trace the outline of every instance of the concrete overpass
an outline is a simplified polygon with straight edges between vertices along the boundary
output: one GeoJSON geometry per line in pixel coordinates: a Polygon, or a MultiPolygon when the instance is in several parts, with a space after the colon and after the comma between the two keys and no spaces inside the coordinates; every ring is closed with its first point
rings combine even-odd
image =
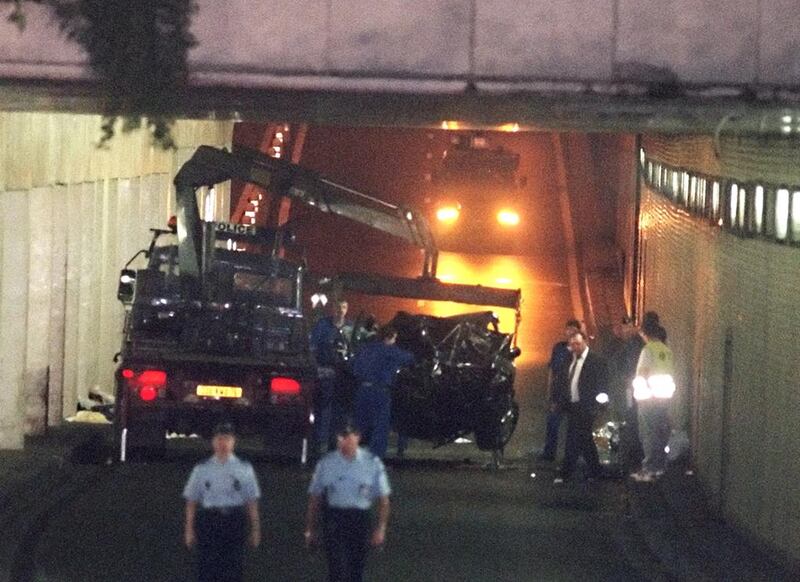
{"type": "MultiPolygon", "coordinates": [[[[528,1],[472,0],[318,2],[313,0],[262,2],[251,0],[224,3],[200,0],[189,30],[198,42],[189,52],[190,87],[179,100],[182,115],[223,118],[300,120],[321,123],[421,125],[437,126],[446,120],[487,127],[513,123],[532,128],[628,131],[737,132],[780,133],[783,110],[800,108],[800,69],[796,31],[800,26],[800,14],[792,0],[706,2],[698,0],[606,0],[590,3],[572,0],[545,3],[528,1]]],[[[4,18],[0,24],[0,108],[97,111],[102,105],[82,48],[59,32],[58,21],[46,5],[24,2],[27,26],[23,32],[4,18]]],[[[14,9],[9,2],[1,11],[5,17],[14,9]]]]}

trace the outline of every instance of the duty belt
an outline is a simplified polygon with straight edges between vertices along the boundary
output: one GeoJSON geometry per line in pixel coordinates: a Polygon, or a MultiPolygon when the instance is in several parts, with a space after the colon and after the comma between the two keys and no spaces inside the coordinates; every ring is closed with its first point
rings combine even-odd
{"type": "Polygon", "coordinates": [[[240,505],[234,506],[215,507],[209,508],[201,508],[202,512],[214,515],[227,516],[232,515],[238,513],[244,513],[244,506],[240,505]]]}

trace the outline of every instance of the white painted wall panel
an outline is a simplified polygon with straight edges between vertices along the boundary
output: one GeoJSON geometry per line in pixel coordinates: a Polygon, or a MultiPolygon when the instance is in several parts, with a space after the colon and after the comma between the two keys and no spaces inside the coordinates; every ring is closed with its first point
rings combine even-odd
{"type": "Polygon", "coordinates": [[[332,5],[329,36],[328,59],[330,69],[357,72],[363,74],[373,72],[424,73],[434,76],[464,75],[468,71],[469,57],[470,3],[463,0],[431,0],[415,3],[404,0],[339,0],[332,5]]]}
{"type": "Polygon", "coordinates": [[[800,546],[797,542],[800,525],[800,464],[793,452],[800,450],[800,401],[796,368],[797,356],[796,331],[800,325],[800,249],[758,240],[740,238],[717,229],[673,206],[669,201],[645,188],[642,209],[644,230],[645,306],[659,312],[669,333],[669,343],[675,352],[680,387],[690,398],[689,411],[698,470],[711,495],[729,519],[795,559],[800,558],[800,546]],[[732,339],[732,371],[729,385],[725,385],[723,372],[726,334],[732,339]]]}
{"type": "Polygon", "coordinates": [[[800,35],[798,35],[800,6],[796,0],[761,0],[762,11],[761,18],[761,36],[758,48],[761,66],[760,77],[760,82],[783,84],[788,82],[800,85],[800,35]]]}
{"type": "Polygon", "coordinates": [[[558,2],[547,2],[540,0],[519,0],[515,2],[504,0],[483,0],[478,2],[475,57],[477,74],[489,76],[515,76],[560,79],[607,79],[612,76],[614,51],[613,40],[612,0],[565,0],[558,2]]]}
{"type": "MultiPolygon", "coordinates": [[[[610,81],[622,79],[643,83],[674,78],[679,82],[736,84],[769,83],[795,88],[800,81],[799,43],[800,13],[796,0],[593,0],[515,0],[340,0],[324,2],[309,0],[239,0],[227,2],[200,0],[190,28],[199,43],[190,52],[190,67],[198,84],[215,83],[255,88],[286,87],[316,89],[356,87],[390,91],[399,77],[405,79],[404,90],[459,90],[474,74],[485,77],[508,76],[539,80],[552,79],[610,81]],[[340,73],[378,79],[360,86],[340,73]],[[457,85],[430,84],[430,80],[446,77],[461,82],[457,85]]],[[[22,33],[4,17],[13,9],[9,2],[0,6],[0,77],[55,79],[77,79],[90,77],[82,49],[61,34],[47,7],[27,2],[28,28],[22,33]]]]}
{"type": "MultiPolygon", "coordinates": [[[[177,152],[165,152],[152,147],[147,136],[140,132],[116,137],[108,150],[97,150],[95,143],[100,117],[23,113],[0,113],[0,228],[0,432],[0,447],[21,447],[24,424],[30,434],[44,427],[46,408],[53,423],[75,413],[77,402],[95,387],[113,393],[113,355],[119,350],[123,311],[115,296],[119,270],[136,251],[150,243],[149,227],[163,227],[175,206],[170,177],[201,143],[230,147],[232,124],[224,122],[178,122],[175,134],[181,146],[177,152]],[[43,397],[49,370],[49,401],[46,407],[43,397]],[[21,185],[21,189],[9,192],[7,184],[21,185]]],[[[222,187],[217,200],[215,219],[227,219],[229,188],[222,187]]]]}
{"type": "Polygon", "coordinates": [[[198,11],[193,21],[193,32],[204,40],[190,51],[190,63],[199,70],[217,70],[229,68],[239,68],[244,71],[271,69],[282,71],[303,71],[310,72],[323,70],[327,62],[329,3],[312,0],[273,0],[266,2],[259,0],[250,0],[234,2],[220,2],[216,0],[199,0],[198,11]],[[235,67],[226,67],[225,63],[235,63],[235,67]]]}
{"type": "Polygon", "coordinates": [[[23,393],[25,370],[28,297],[28,241],[27,222],[29,203],[27,192],[18,191],[10,192],[0,192],[0,260],[2,260],[0,272],[0,446],[7,448],[21,448],[23,444],[23,393]]]}
{"type": "Polygon", "coordinates": [[[758,3],[746,0],[668,0],[645,2],[634,0],[618,0],[619,28],[616,61],[618,69],[626,78],[640,78],[648,74],[659,75],[675,74],[675,81],[745,83],[757,80],[757,52],[752,48],[758,44],[758,26],[759,12],[758,3]]]}

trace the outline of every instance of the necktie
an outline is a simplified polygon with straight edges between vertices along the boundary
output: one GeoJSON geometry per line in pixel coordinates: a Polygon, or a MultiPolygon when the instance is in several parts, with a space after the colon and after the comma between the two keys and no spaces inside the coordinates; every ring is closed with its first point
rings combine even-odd
{"type": "Polygon", "coordinates": [[[573,361],[569,371],[568,378],[569,383],[571,384],[574,377],[575,371],[577,367],[577,364],[580,359],[580,356],[573,357],[573,361]]]}

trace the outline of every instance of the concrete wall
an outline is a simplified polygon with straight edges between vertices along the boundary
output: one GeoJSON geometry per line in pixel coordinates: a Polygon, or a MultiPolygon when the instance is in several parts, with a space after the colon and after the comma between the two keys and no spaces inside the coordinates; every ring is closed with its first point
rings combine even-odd
{"type": "MultiPolygon", "coordinates": [[[[323,2],[316,0],[239,0],[235,2],[199,0],[192,30],[199,42],[190,55],[195,82],[250,87],[402,89],[418,91],[463,90],[466,80],[515,82],[626,81],[642,83],[674,81],[695,84],[759,84],[797,87],[800,82],[799,41],[796,32],[800,26],[800,13],[794,0],[614,0],[541,2],[537,0],[342,0],[323,2]]],[[[85,58],[80,48],[64,40],[46,7],[24,2],[29,28],[22,34],[5,17],[14,7],[8,2],[0,9],[0,77],[75,78],[86,75],[85,58]]]]}
{"type": "MultiPolygon", "coordinates": [[[[21,447],[23,434],[39,431],[44,425],[47,407],[51,424],[75,413],[78,399],[95,387],[113,394],[113,356],[120,348],[123,309],[116,299],[118,272],[129,258],[149,241],[149,228],[165,225],[175,203],[170,178],[199,144],[230,145],[232,130],[230,122],[179,122],[175,129],[179,150],[166,152],[152,146],[148,135],[140,131],[115,137],[107,150],[96,148],[101,118],[89,116],[0,112],[0,447],[21,447]],[[46,408],[43,395],[50,393],[46,408]]],[[[217,197],[216,216],[227,217],[229,196],[222,190],[217,197]]]]}
{"type": "MultiPolygon", "coordinates": [[[[658,310],[669,333],[669,342],[675,353],[679,391],[674,411],[679,424],[691,429],[695,462],[702,480],[725,517],[796,560],[800,558],[800,456],[800,393],[797,375],[797,330],[800,326],[800,247],[738,236],[689,213],[643,185],[641,218],[645,308],[658,310]]],[[[715,175],[743,180],[747,177],[798,186],[800,181],[786,181],[797,173],[796,165],[785,164],[781,157],[767,152],[781,152],[787,140],[748,143],[744,140],[715,146],[711,138],[644,138],[644,148],[650,158],[715,175]]]]}

